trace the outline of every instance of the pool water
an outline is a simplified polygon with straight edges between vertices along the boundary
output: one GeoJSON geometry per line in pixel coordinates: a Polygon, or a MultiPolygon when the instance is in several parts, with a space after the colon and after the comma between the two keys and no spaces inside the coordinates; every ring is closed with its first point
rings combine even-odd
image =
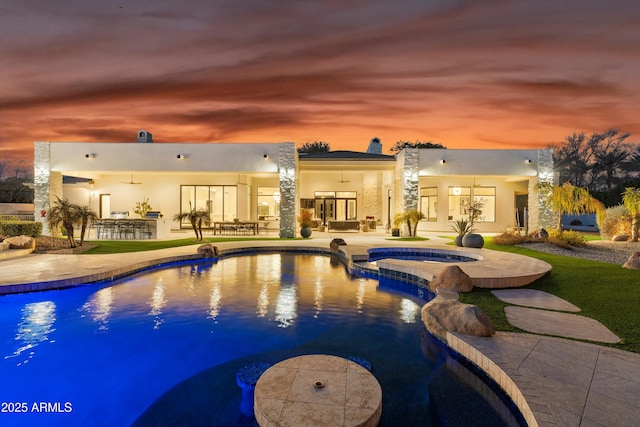
{"type": "Polygon", "coordinates": [[[205,425],[224,426],[254,426],[254,421],[240,413],[241,391],[234,381],[238,369],[256,361],[274,363],[295,355],[321,353],[368,359],[383,390],[382,426],[479,425],[519,425],[519,418],[511,413],[509,406],[483,382],[447,354],[440,344],[425,332],[419,316],[425,295],[411,286],[348,276],[344,268],[324,256],[284,254],[262,254],[222,259],[217,263],[200,263],[155,270],[111,284],[91,285],[63,290],[0,297],[0,402],[0,425],[95,426],[205,425]]]}

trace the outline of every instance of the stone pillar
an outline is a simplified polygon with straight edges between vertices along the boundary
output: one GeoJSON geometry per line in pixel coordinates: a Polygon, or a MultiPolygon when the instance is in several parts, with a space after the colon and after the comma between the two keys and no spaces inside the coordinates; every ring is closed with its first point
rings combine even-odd
{"type": "Polygon", "coordinates": [[[537,179],[532,177],[529,181],[529,189],[528,204],[529,206],[528,225],[530,232],[541,227],[549,229],[554,227],[553,212],[548,202],[551,195],[550,191],[552,186],[558,184],[558,177],[554,174],[553,149],[539,149],[537,161],[537,179]],[[544,184],[539,187],[538,184],[544,184]]]}
{"type": "Polygon", "coordinates": [[[419,191],[419,179],[418,175],[419,167],[419,150],[416,148],[408,148],[401,151],[402,157],[399,165],[401,174],[401,183],[402,195],[401,204],[403,212],[412,209],[418,209],[419,191]]]}
{"type": "Polygon", "coordinates": [[[50,235],[49,225],[46,217],[42,216],[41,212],[45,210],[48,215],[51,206],[50,199],[50,142],[38,141],[34,143],[34,220],[42,223],[43,231],[43,235],[50,235]]]}
{"type": "Polygon", "coordinates": [[[294,143],[281,143],[279,149],[279,170],[280,192],[280,238],[291,238],[295,237],[296,221],[297,179],[297,154],[294,143]]]}

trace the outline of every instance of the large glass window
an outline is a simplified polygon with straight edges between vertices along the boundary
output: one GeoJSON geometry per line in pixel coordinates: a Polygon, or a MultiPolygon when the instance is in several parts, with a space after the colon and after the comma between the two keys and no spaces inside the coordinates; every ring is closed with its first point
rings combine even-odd
{"type": "Polygon", "coordinates": [[[278,187],[258,187],[257,206],[258,204],[257,215],[258,220],[276,220],[279,218],[280,208],[280,192],[278,187]]]}
{"type": "Polygon", "coordinates": [[[449,187],[448,194],[449,201],[448,220],[454,220],[460,218],[468,217],[470,212],[470,206],[474,207],[480,211],[475,221],[478,222],[495,222],[496,200],[496,191],[495,187],[449,187]]]}
{"type": "MultiPolygon", "coordinates": [[[[195,185],[181,185],[181,214],[189,212],[193,210],[204,210],[208,212],[212,221],[233,221],[237,216],[237,186],[195,185]]],[[[181,227],[190,227],[191,225],[187,218],[181,222],[181,227]]]]}
{"type": "Polygon", "coordinates": [[[495,222],[496,218],[496,191],[495,187],[475,187],[473,190],[473,203],[480,211],[480,212],[476,220],[478,222],[495,222]]]}
{"type": "MultiPolygon", "coordinates": [[[[315,216],[321,220],[324,225],[330,220],[357,220],[357,193],[353,191],[319,191],[314,193],[315,199],[313,206],[315,209],[315,216]]],[[[301,202],[308,199],[302,199],[301,202]]]]}
{"type": "Polygon", "coordinates": [[[471,198],[471,187],[449,187],[448,192],[448,220],[456,220],[468,216],[468,209],[471,198]]]}
{"type": "Polygon", "coordinates": [[[437,187],[429,187],[427,188],[421,188],[420,193],[420,211],[424,214],[427,221],[436,222],[437,220],[437,187]]]}

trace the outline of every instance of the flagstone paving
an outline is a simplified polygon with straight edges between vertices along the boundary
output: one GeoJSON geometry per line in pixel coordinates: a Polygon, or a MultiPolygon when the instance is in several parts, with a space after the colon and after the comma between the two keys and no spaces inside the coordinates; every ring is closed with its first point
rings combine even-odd
{"type": "Polygon", "coordinates": [[[579,312],[580,308],[561,298],[547,292],[533,289],[505,289],[501,290],[493,290],[492,294],[502,301],[511,304],[523,306],[548,309],[561,311],[574,312],[579,312]]]}

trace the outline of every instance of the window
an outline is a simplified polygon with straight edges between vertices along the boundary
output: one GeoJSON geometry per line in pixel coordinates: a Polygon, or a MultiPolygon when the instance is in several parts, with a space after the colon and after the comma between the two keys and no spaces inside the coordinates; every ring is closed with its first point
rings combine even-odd
{"type": "Polygon", "coordinates": [[[468,216],[468,209],[471,198],[471,187],[449,187],[448,192],[448,220],[452,221],[460,218],[468,216]]]}
{"type": "MultiPolygon", "coordinates": [[[[181,185],[181,214],[187,213],[193,210],[204,210],[209,213],[211,221],[233,221],[237,216],[237,186],[193,185],[181,185]]],[[[190,220],[186,219],[181,222],[181,227],[191,227],[190,220]]]]}
{"type": "Polygon", "coordinates": [[[496,191],[495,187],[449,187],[448,194],[449,199],[448,220],[453,220],[469,216],[469,209],[472,203],[480,212],[474,222],[495,222],[496,202],[496,191]]]}
{"type": "Polygon", "coordinates": [[[280,208],[280,192],[278,187],[258,187],[257,206],[257,216],[258,220],[276,220],[279,218],[280,208]]]}
{"type": "Polygon", "coordinates": [[[437,187],[430,187],[428,188],[422,188],[420,191],[420,211],[424,214],[427,221],[433,222],[437,221],[437,187]]]}
{"type": "Polygon", "coordinates": [[[480,209],[480,212],[475,222],[495,222],[496,210],[496,191],[495,187],[475,187],[473,190],[473,202],[476,207],[480,209]]]}

